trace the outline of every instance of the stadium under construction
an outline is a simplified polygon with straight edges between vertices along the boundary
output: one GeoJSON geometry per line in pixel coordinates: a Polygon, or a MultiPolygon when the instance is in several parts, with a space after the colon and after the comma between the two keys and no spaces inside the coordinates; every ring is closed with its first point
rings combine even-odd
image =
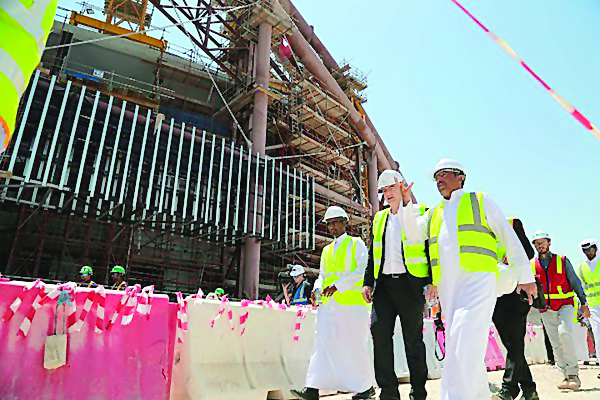
{"type": "Polygon", "coordinates": [[[109,0],[83,3],[80,10],[59,10],[40,65],[20,105],[17,128],[7,151],[0,156],[0,169],[13,173],[0,181],[0,272],[8,276],[39,277],[49,282],[75,280],[81,265],[92,265],[96,282],[109,284],[109,271],[115,264],[126,266],[129,282],[155,285],[159,291],[192,293],[200,286],[206,291],[222,286],[233,297],[255,298],[278,292],[277,274],[293,262],[301,264],[314,274],[318,272],[321,249],[332,240],[321,220],[328,205],[339,204],[349,212],[351,231],[367,239],[370,218],[379,205],[376,182],[379,170],[399,169],[363,108],[367,79],[347,63],[337,63],[290,0],[109,0]],[[190,51],[170,42],[166,33],[176,32],[194,46],[190,51]],[[154,29],[157,18],[170,24],[169,29],[154,29]]]}

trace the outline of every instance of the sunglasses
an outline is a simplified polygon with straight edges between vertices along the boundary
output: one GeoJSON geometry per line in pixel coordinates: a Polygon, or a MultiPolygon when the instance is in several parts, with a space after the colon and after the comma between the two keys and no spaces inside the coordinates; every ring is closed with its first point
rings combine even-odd
{"type": "Polygon", "coordinates": [[[595,245],[589,246],[589,245],[587,246],[582,246],[582,249],[584,253],[590,253],[598,249],[597,248],[595,245]]]}

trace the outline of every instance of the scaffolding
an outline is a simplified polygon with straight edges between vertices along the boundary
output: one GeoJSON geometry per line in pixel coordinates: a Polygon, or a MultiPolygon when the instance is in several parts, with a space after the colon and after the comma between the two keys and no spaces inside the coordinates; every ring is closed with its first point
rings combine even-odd
{"type": "Polygon", "coordinates": [[[315,73],[313,65],[288,46],[288,38],[300,35],[301,16],[289,14],[289,0],[123,0],[104,0],[100,6],[87,2],[53,40],[66,47],[47,54],[21,106],[19,128],[1,164],[15,176],[0,181],[4,243],[0,248],[0,263],[5,260],[7,274],[41,276],[59,281],[69,279],[83,262],[97,266],[97,272],[107,282],[110,264],[128,265],[129,280],[155,284],[160,290],[193,292],[201,285],[208,289],[220,286],[234,288],[238,296],[243,296],[243,271],[248,260],[243,250],[250,239],[260,242],[260,293],[276,293],[277,273],[291,263],[300,263],[317,273],[321,249],[332,240],[321,218],[329,205],[342,205],[349,213],[351,233],[366,238],[374,203],[371,159],[377,146],[363,137],[355,116],[357,111],[364,125],[368,120],[364,107],[367,78],[346,62],[333,66],[321,48],[315,49],[344,95],[315,73]],[[84,23],[100,32],[116,34],[116,27],[143,35],[157,15],[163,16],[190,41],[191,50],[161,39],[131,41],[122,37],[92,44],[70,52],[69,43],[98,38],[103,34],[75,29],[74,25],[84,23]],[[256,116],[256,97],[266,95],[267,119],[264,151],[254,150],[253,120],[256,116]],[[260,66],[261,27],[269,25],[268,83],[256,75],[260,66]],[[109,67],[102,66],[107,57],[92,59],[95,52],[110,52],[121,51],[109,67]],[[134,57],[138,67],[134,75],[116,60],[134,57]],[[100,24],[86,20],[87,8],[106,15],[100,24]]]}

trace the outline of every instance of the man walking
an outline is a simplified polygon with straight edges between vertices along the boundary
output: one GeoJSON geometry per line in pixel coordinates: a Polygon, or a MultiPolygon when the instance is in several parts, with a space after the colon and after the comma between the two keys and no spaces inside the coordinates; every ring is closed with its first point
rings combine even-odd
{"type": "Polygon", "coordinates": [[[546,232],[538,231],[533,236],[533,243],[539,255],[531,263],[537,278],[543,284],[546,300],[546,308],[541,313],[542,321],[551,342],[557,365],[564,375],[564,379],[557,387],[562,390],[579,390],[581,382],[578,376],[579,367],[577,354],[575,349],[573,333],[573,327],[575,314],[574,303],[575,293],[580,301],[583,316],[587,318],[590,313],[586,301],[586,297],[580,281],[567,257],[554,254],[550,252],[551,238],[546,232]]]}
{"type": "Polygon", "coordinates": [[[315,283],[312,297],[314,302],[314,291],[320,290],[322,294],[322,303],[319,307],[317,315],[317,331],[315,347],[309,365],[305,388],[299,391],[291,391],[294,395],[306,400],[319,400],[319,390],[345,391],[357,393],[351,399],[372,399],[375,395],[373,369],[370,361],[369,344],[369,310],[361,294],[362,281],[368,260],[367,249],[362,239],[350,236],[346,233],[348,220],[347,214],[341,207],[333,206],[326,211],[324,220],[330,233],[335,237],[334,241],[325,247],[322,252],[319,277],[315,283]]]}
{"type": "MultiPolygon", "coordinates": [[[[535,383],[525,356],[525,339],[527,323],[527,317],[531,307],[516,290],[498,297],[492,319],[501,340],[507,350],[506,365],[501,389],[497,396],[500,400],[515,400],[522,389],[523,395],[521,400],[539,400],[535,383]]],[[[521,219],[508,219],[525,251],[528,259],[533,259],[535,252],[525,233],[521,219]]],[[[498,260],[503,263],[505,256],[505,250],[499,246],[498,251],[498,260]]]]}
{"type": "MultiPolygon", "coordinates": [[[[583,241],[580,245],[585,256],[585,260],[580,266],[578,270],[578,275],[583,285],[590,311],[590,315],[589,319],[593,334],[595,343],[596,357],[600,360],[600,267],[598,267],[598,246],[595,239],[590,239],[583,241]]],[[[600,380],[600,373],[598,377],[600,380]]]]}
{"type": "Polygon", "coordinates": [[[400,173],[394,170],[386,170],[379,176],[378,187],[390,207],[375,213],[371,236],[372,244],[363,283],[363,292],[365,300],[373,303],[371,318],[371,330],[374,348],[375,374],[378,385],[381,389],[380,400],[399,400],[398,380],[394,368],[394,356],[393,337],[397,316],[400,320],[411,383],[411,400],[424,400],[428,396],[425,387],[427,377],[426,352],[423,340],[423,312],[425,300],[423,290],[431,282],[424,241],[410,242],[406,240],[403,231],[400,209],[402,198],[400,184],[402,177],[400,173]]]}
{"type": "Polygon", "coordinates": [[[439,288],[439,297],[446,320],[446,355],[442,377],[441,400],[482,400],[491,398],[484,361],[496,298],[498,265],[497,252],[498,243],[505,249],[508,262],[516,277],[518,291],[525,291],[531,304],[538,291],[523,247],[502,212],[489,196],[476,192],[466,192],[462,189],[466,178],[466,171],[457,161],[444,159],[437,164],[432,175],[443,198],[439,205],[427,211],[424,216],[416,218],[411,207],[407,207],[412,201],[412,186],[403,181],[401,187],[404,205],[402,213],[406,236],[410,241],[427,240],[432,268],[433,286],[428,289],[426,297],[437,297],[439,288]]]}

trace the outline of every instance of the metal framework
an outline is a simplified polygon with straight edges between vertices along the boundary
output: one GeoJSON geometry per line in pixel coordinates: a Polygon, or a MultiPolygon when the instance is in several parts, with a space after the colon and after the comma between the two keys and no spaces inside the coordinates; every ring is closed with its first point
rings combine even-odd
{"type": "MultiPolygon", "coordinates": [[[[177,45],[149,37],[114,48],[121,60],[130,56],[120,48],[128,48],[151,67],[151,76],[132,74],[120,65],[87,65],[86,50],[72,52],[68,47],[45,56],[53,60],[47,70],[35,74],[20,109],[20,123],[0,169],[12,172],[13,178],[0,180],[0,200],[7,211],[0,232],[12,232],[15,239],[0,247],[0,261],[5,257],[10,273],[41,274],[59,280],[86,260],[98,265],[108,281],[108,266],[115,262],[128,265],[129,278],[155,283],[164,290],[195,290],[198,286],[235,285],[237,295],[258,296],[258,291],[278,291],[274,285],[276,273],[290,263],[301,263],[317,273],[321,248],[332,240],[320,218],[330,204],[342,205],[349,212],[351,232],[366,237],[369,219],[378,208],[376,181],[380,169],[397,168],[363,108],[366,79],[346,63],[338,65],[290,0],[107,0],[103,4],[107,19],[94,28],[105,32],[127,22],[132,32],[149,26],[149,16],[159,12],[188,38],[194,50],[174,52],[177,45]]],[[[52,41],[65,45],[94,35],[62,26],[52,41]]],[[[110,53],[110,44],[89,49],[110,53]]]]}

